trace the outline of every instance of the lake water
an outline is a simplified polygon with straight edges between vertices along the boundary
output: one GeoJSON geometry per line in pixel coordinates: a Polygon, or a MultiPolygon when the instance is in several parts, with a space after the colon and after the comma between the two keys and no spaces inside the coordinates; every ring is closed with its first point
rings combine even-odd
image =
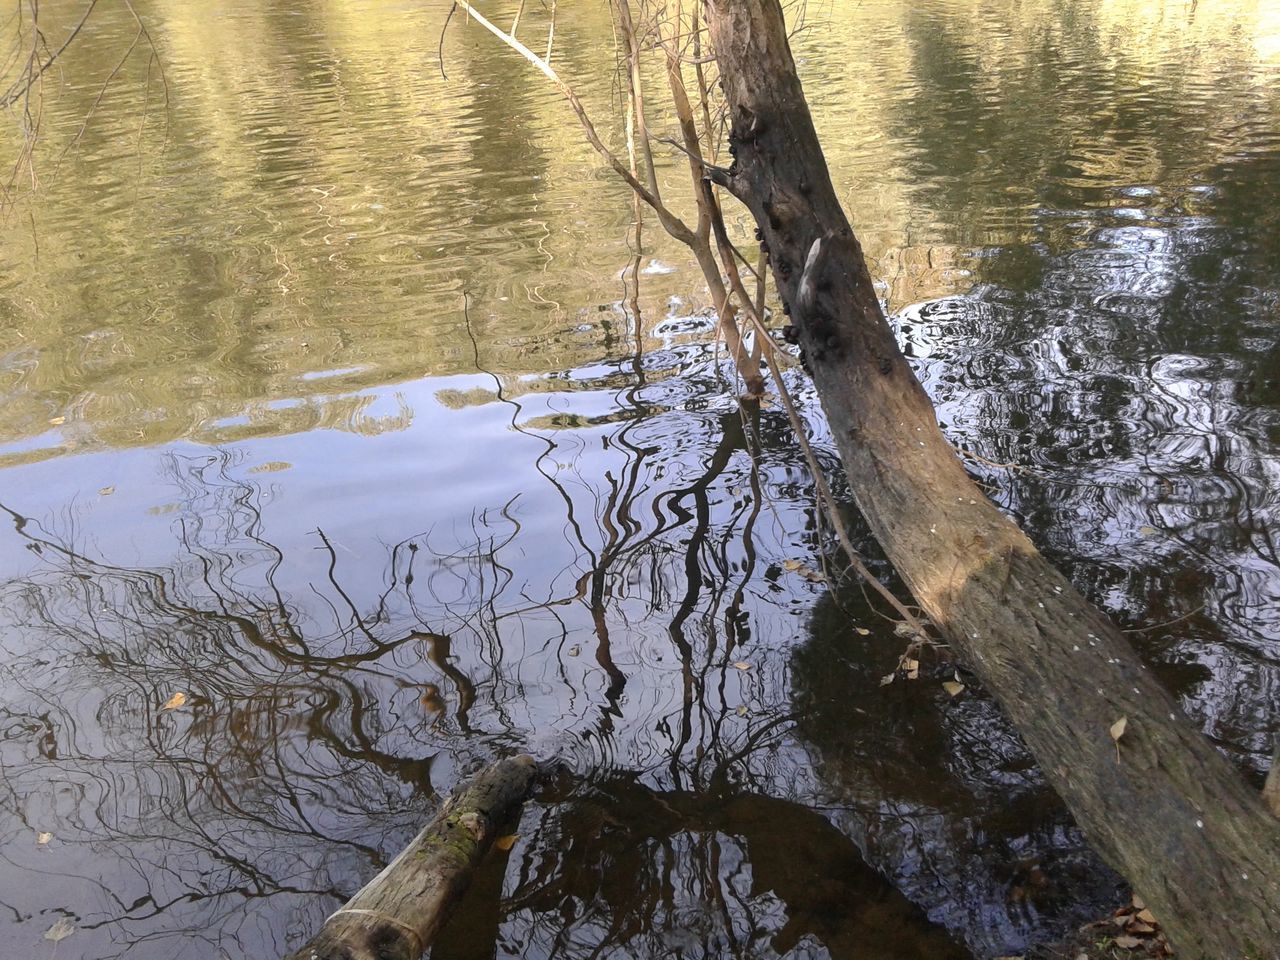
{"type": "MultiPolygon", "coordinates": [[[[930,657],[919,681],[880,685],[904,649],[815,523],[812,483],[776,404],[744,417],[695,264],[648,218],[636,251],[631,198],[587,146],[565,103],[530,67],[457,13],[440,45],[446,0],[202,4],[146,0],[136,5],[158,59],[126,6],[98,7],[41,87],[37,150],[10,183],[0,256],[0,944],[20,957],[243,958],[277,956],[296,945],[407,842],[455,783],[498,755],[527,750],[555,766],[508,851],[490,860],[434,957],[966,958],[1011,954],[1109,911],[1122,897],[979,684],[948,696],[955,667],[930,657]]],[[[810,5],[793,47],[831,168],[909,358],[989,493],[1120,625],[1209,736],[1258,784],[1270,761],[1280,699],[1280,6],[1273,2],[869,0],[810,5]]],[[[560,9],[554,57],[614,145],[623,145],[613,32],[604,3],[560,9]]],[[[85,4],[46,0],[41,25],[56,50],[85,4]]],[[[814,395],[798,370],[793,384],[823,459],[835,463],[814,395]]],[[[658,148],[665,195],[687,196],[687,164],[658,148]]],[[[21,161],[20,113],[10,110],[0,169],[21,161]]],[[[520,34],[533,43],[548,20],[530,5],[520,34]]],[[[748,248],[752,224],[735,208],[730,227],[748,248]]],[[[485,5],[506,24],[516,4],[485,5]]]]}

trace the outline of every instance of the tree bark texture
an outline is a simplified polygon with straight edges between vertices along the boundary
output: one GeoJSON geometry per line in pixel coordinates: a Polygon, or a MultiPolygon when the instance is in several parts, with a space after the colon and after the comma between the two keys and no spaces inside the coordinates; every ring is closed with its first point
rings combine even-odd
{"type": "Polygon", "coordinates": [[[1220,960],[1280,957],[1280,828],[1258,794],[1193,725],[1111,622],[1083,598],[971,481],[938,426],[932,404],[908,365],[879,305],[861,250],[836,197],[795,68],[778,0],[707,0],[709,24],[730,110],[733,167],[709,175],[747,205],[762,230],[780,296],[788,306],[858,505],[892,563],[929,616],[999,702],[1097,850],[1153,908],[1182,957],[1220,960]],[[1124,718],[1118,740],[1110,731],[1124,718]]]}
{"type": "Polygon", "coordinates": [[[1280,818],[1280,746],[1278,746],[1273,759],[1263,790],[1263,797],[1274,814],[1280,818]]]}
{"type": "Polygon", "coordinates": [[[469,883],[473,870],[492,844],[498,827],[529,792],[535,773],[535,763],[528,755],[496,761],[448,799],[434,818],[383,871],[327,920],[317,935],[285,960],[418,960],[430,945],[469,883]]]}

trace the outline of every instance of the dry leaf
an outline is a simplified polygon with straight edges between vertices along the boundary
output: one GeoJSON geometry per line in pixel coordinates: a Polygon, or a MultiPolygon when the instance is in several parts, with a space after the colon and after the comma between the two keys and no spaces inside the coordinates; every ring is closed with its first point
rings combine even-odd
{"type": "Polygon", "coordinates": [[[1144,536],[1153,536],[1158,535],[1162,532],[1157,528],[1147,525],[1143,525],[1138,528],[1139,533],[1144,536]]]}
{"type": "Polygon", "coordinates": [[[66,416],[58,416],[52,418],[48,420],[49,425],[56,426],[60,426],[66,422],[66,416]]]}
{"type": "Polygon", "coordinates": [[[746,671],[751,669],[751,664],[743,661],[739,661],[732,664],[735,668],[742,671],[746,671]]]}
{"type": "Polygon", "coordinates": [[[739,717],[743,717],[747,716],[748,712],[748,708],[744,705],[740,705],[736,708],[736,712],[739,717]]]}
{"type": "MultiPolygon", "coordinates": [[[[1153,913],[1148,909],[1142,906],[1136,916],[1139,920],[1147,924],[1156,925],[1157,921],[1153,913]]],[[[1134,906],[1139,906],[1139,902],[1136,897],[1134,906]]]]}
{"type": "Polygon", "coordinates": [[[66,917],[61,917],[44,933],[44,939],[57,943],[75,933],[77,929],[76,925],[73,921],[66,917]]]}
{"type": "Polygon", "coordinates": [[[965,689],[965,685],[956,681],[947,681],[942,684],[944,690],[952,697],[956,696],[965,689]]]}
{"type": "Polygon", "coordinates": [[[910,680],[918,679],[920,664],[918,660],[904,657],[901,663],[902,668],[905,672],[906,678],[910,680]]]}
{"type": "Polygon", "coordinates": [[[1115,743],[1117,763],[1120,761],[1119,741],[1124,734],[1127,726],[1127,717],[1122,717],[1110,726],[1110,735],[1115,743]]]}
{"type": "Polygon", "coordinates": [[[880,681],[880,686],[883,686],[892,684],[896,678],[896,672],[892,672],[882,677],[880,681]]]}
{"type": "Polygon", "coordinates": [[[871,632],[868,628],[862,627],[856,627],[855,632],[861,636],[868,636],[871,632]]]}
{"type": "Polygon", "coordinates": [[[1142,941],[1135,937],[1129,936],[1121,936],[1115,938],[1113,942],[1115,946],[1130,950],[1135,949],[1142,946],[1142,941]]]}
{"type": "Polygon", "coordinates": [[[1138,895],[1134,894],[1132,898],[1132,904],[1135,909],[1140,911],[1146,909],[1146,904],[1138,895]]]}
{"type": "Polygon", "coordinates": [[[518,839],[518,835],[512,834],[496,838],[493,845],[500,851],[510,851],[518,839]]]}
{"type": "Polygon", "coordinates": [[[800,574],[803,577],[811,582],[818,583],[824,582],[825,579],[822,574],[798,560],[785,560],[782,565],[784,570],[800,574]]]}
{"type": "Polygon", "coordinates": [[[109,496],[113,494],[116,489],[114,485],[110,485],[99,490],[99,494],[102,496],[109,496]]]}
{"type": "Polygon", "coordinates": [[[1155,927],[1150,924],[1135,920],[1129,923],[1126,927],[1126,932],[1132,934],[1151,934],[1155,932],[1155,927]]]}
{"type": "Polygon", "coordinates": [[[40,832],[37,834],[36,843],[39,845],[47,845],[53,838],[53,832],[40,832]]]}
{"type": "Polygon", "coordinates": [[[176,709],[182,707],[187,701],[187,695],[180,691],[173,694],[163,705],[162,710],[176,709]]]}

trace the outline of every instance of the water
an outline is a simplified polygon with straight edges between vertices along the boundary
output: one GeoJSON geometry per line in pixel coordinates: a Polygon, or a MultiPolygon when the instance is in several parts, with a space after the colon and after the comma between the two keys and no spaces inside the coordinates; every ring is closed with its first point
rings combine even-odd
{"type": "MultiPolygon", "coordinates": [[[[489,862],[435,957],[980,957],[1012,953],[1112,908],[1118,892],[981,688],[947,696],[954,665],[926,659],[921,681],[880,686],[902,649],[815,525],[811,483],[776,406],[743,421],[691,259],[645,223],[638,302],[628,304],[632,204],[581,139],[568,110],[520,61],[456,15],[436,59],[446,3],[140,4],[164,72],[140,42],[83,122],[137,29],[126,8],[97,9],[46,89],[35,195],[21,178],[0,246],[0,940],[25,956],[53,956],[44,933],[63,917],[75,923],[62,957],[270,957],[295,945],[400,848],[458,780],[499,753],[529,751],[558,764],[507,852],[489,862]],[[786,560],[826,575],[813,583],[786,560]]],[[[866,3],[812,6],[794,48],[839,192],[863,240],[903,344],[975,475],[1087,594],[1111,613],[1208,734],[1258,783],[1280,725],[1278,508],[1280,240],[1280,9],[1269,3],[866,3]]],[[[556,63],[619,144],[609,11],[591,4],[559,20],[556,63]]],[[[80,5],[42,4],[48,36],[63,37],[80,5]]],[[[680,197],[684,163],[658,151],[667,196],[680,197]]],[[[826,440],[813,394],[795,380],[815,440],[826,440]]]]}

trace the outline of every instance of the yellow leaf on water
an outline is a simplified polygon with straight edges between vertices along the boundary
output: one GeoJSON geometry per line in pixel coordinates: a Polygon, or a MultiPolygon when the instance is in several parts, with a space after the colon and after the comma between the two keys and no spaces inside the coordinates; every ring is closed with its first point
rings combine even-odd
{"type": "Polygon", "coordinates": [[[77,929],[75,923],[66,917],[61,917],[44,933],[44,939],[57,943],[75,933],[77,929]]]}
{"type": "Polygon", "coordinates": [[[109,496],[113,494],[116,489],[114,485],[110,485],[99,490],[99,494],[102,496],[109,496]]]}
{"type": "Polygon", "coordinates": [[[825,579],[822,573],[810,567],[798,560],[789,559],[784,561],[782,565],[783,569],[789,572],[796,573],[811,582],[818,583],[824,582],[825,579]]]}
{"type": "Polygon", "coordinates": [[[60,426],[66,422],[66,416],[58,416],[52,418],[48,420],[49,425],[56,426],[60,426]]]}
{"type": "Polygon", "coordinates": [[[856,633],[861,636],[866,636],[870,635],[871,631],[867,628],[863,627],[856,627],[855,630],[856,633]]]}
{"type": "Polygon", "coordinates": [[[500,851],[510,851],[518,839],[518,835],[512,834],[496,838],[493,845],[500,851]]]}
{"type": "Polygon", "coordinates": [[[742,671],[746,671],[751,669],[751,664],[743,661],[739,661],[732,664],[735,668],[742,671]]]}
{"type": "Polygon", "coordinates": [[[176,709],[182,707],[187,701],[187,696],[184,692],[180,691],[173,694],[165,703],[162,707],[162,710],[176,709]]]}
{"type": "Polygon", "coordinates": [[[47,845],[53,838],[53,832],[40,832],[37,834],[36,843],[39,845],[47,845]]]}
{"type": "Polygon", "coordinates": [[[952,698],[965,690],[965,685],[956,681],[947,681],[942,684],[943,688],[952,698]]]}
{"type": "Polygon", "coordinates": [[[748,715],[748,709],[746,705],[739,705],[736,709],[736,714],[740,717],[744,717],[748,715]]]}

